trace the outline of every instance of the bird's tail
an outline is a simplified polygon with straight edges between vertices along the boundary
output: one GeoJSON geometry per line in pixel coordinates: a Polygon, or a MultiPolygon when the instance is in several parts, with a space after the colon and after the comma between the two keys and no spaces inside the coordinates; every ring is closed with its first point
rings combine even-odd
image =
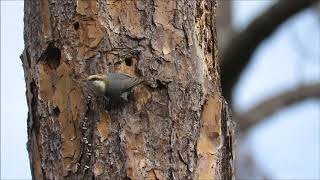
{"type": "Polygon", "coordinates": [[[136,78],[133,86],[136,86],[143,83],[144,82],[146,81],[142,78],[136,78]]]}
{"type": "Polygon", "coordinates": [[[131,82],[128,82],[128,89],[130,89],[146,81],[142,78],[131,78],[129,81],[131,82]]]}

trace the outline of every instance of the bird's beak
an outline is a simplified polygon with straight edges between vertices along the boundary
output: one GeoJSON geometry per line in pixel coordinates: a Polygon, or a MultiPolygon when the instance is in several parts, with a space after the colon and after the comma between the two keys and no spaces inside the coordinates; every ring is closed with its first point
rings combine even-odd
{"type": "Polygon", "coordinates": [[[81,79],[81,82],[85,82],[84,83],[88,82],[88,79],[86,77],[85,79],[81,79]]]}

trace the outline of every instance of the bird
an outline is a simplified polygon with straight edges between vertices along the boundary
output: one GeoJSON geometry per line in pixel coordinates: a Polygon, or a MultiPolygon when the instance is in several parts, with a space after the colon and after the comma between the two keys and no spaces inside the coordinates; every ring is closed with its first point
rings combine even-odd
{"type": "Polygon", "coordinates": [[[132,89],[134,87],[144,82],[144,79],[142,78],[133,77],[127,74],[121,73],[110,73],[106,74],[96,74],[88,76],[84,81],[88,83],[89,87],[93,90],[96,95],[101,96],[107,97],[110,100],[123,100],[128,101],[128,96],[132,89]]]}

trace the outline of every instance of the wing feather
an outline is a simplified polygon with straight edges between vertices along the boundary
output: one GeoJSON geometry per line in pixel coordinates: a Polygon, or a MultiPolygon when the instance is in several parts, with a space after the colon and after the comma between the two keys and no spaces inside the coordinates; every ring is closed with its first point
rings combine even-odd
{"type": "Polygon", "coordinates": [[[127,91],[133,87],[143,82],[143,79],[129,76],[129,75],[122,73],[109,73],[108,76],[109,80],[110,78],[110,83],[109,90],[112,92],[116,92],[121,93],[127,91]]]}

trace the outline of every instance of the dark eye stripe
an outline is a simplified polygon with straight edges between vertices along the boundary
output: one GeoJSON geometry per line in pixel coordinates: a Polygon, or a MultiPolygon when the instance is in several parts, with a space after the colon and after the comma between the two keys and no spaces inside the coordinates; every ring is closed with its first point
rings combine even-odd
{"type": "Polygon", "coordinates": [[[91,77],[93,78],[89,79],[89,81],[93,81],[100,80],[102,79],[98,77],[91,77]]]}

